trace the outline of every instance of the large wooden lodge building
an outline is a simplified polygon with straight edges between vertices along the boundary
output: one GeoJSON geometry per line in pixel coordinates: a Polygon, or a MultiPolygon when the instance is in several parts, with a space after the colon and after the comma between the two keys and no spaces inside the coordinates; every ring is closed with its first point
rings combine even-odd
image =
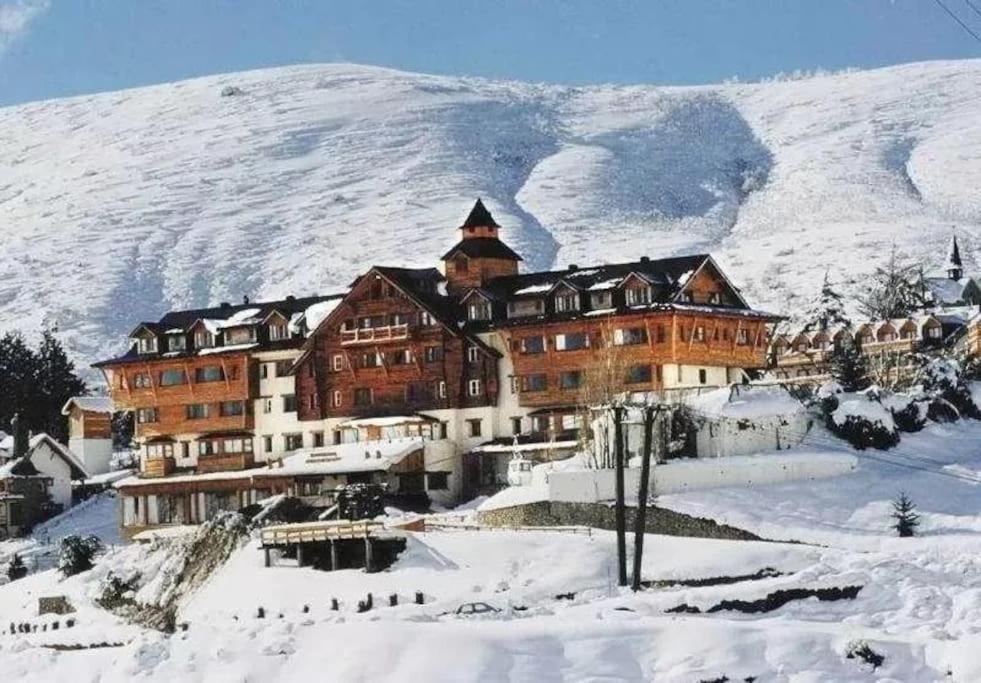
{"type": "Polygon", "coordinates": [[[445,503],[502,481],[511,442],[550,448],[574,443],[584,391],[596,386],[596,367],[612,368],[610,382],[620,391],[676,391],[743,381],[746,370],[765,367],[771,314],[753,310],[709,255],[696,255],[521,274],[521,258],[500,239],[500,227],[479,199],[459,229],[460,239],[442,258],[442,270],[372,266],[342,294],[170,312],[158,321],[137,324],[125,355],[100,362],[117,409],[134,411],[141,454],[141,475],[120,483],[124,527],[200,522],[219,509],[242,507],[272,492],[323,498],[336,483],[382,481],[395,493],[424,495],[445,503]]]}

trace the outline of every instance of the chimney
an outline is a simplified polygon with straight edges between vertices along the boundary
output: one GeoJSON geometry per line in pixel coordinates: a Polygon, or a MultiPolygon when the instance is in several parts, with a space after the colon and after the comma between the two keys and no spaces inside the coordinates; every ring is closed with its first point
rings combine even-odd
{"type": "Polygon", "coordinates": [[[567,269],[569,270],[567,271],[573,272],[577,271],[580,267],[576,264],[569,264],[567,269]]]}
{"type": "Polygon", "coordinates": [[[226,309],[231,307],[231,304],[228,302],[221,302],[218,306],[222,309],[226,309]]]}
{"type": "Polygon", "coordinates": [[[297,298],[293,295],[291,294],[286,296],[285,300],[289,302],[294,302],[296,299],[297,298]]]}
{"type": "Polygon", "coordinates": [[[650,260],[648,256],[641,256],[640,258],[640,262],[643,263],[648,263],[650,260]]]}
{"type": "Polygon", "coordinates": [[[248,305],[250,302],[250,300],[248,295],[244,295],[243,298],[243,303],[244,305],[248,305]]]}
{"type": "Polygon", "coordinates": [[[14,442],[12,457],[17,458],[24,457],[27,453],[29,440],[26,425],[22,423],[22,420],[19,413],[15,413],[11,420],[11,428],[13,432],[14,442]]]}

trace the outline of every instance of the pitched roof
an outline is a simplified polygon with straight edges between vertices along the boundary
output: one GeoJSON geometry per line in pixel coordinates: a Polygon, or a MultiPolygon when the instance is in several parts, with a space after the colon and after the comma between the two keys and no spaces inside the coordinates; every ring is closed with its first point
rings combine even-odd
{"type": "Polygon", "coordinates": [[[493,258],[509,260],[522,261],[521,257],[503,242],[495,238],[469,238],[460,241],[442,256],[442,260],[447,260],[457,253],[462,253],[471,258],[493,258]]]}
{"type": "Polygon", "coordinates": [[[99,396],[82,396],[70,398],[65,404],[62,409],[62,415],[68,415],[73,405],[84,411],[111,414],[114,412],[114,406],[111,398],[99,396]]]}
{"type": "Polygon", "coordinates": [[[0,478],[8,476],[36,476],[40,473],[31,461],[37,449],[43,444],[47,444],[55,455],[61,458],[70,467],[72,479],[86,479],[89,475],[85,468],[72,451],[49,435],[44,432],[31,437],[26,455],[9,461],[0,467],[0,478]]]}
{"type": "Polygon", "coordinates": [[[466,219],[460,227],[462,229],[473,227],[500,227],[496,222],[489,211],[483,203],[481,198],[478,198],[466,219]]]}
{"type": "Polygon", "coordinates": [[[952,235],[950,246],[947,259],[947,268],[960,268],[963,266],[956,237],[956,235],[952,235]]]}

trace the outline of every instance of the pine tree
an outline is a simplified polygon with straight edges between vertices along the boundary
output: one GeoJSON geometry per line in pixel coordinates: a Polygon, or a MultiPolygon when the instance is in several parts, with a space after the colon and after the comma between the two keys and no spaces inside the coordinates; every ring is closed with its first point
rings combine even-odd
{"type": "Polygon", "coordinates": [[[915,529],[919,524],[919,514],[915,512],[916,506],[905,492],[900,492],[899,496],[892,502],[893,510],[892,516],[895,521],[893,527],[898,533],[899,537],[910,537],[914,536],[915,529]]]}
{"type": "Polygon", "coordinates": [[[38,363],[37,392],[37,400],[40,404],[41,412],[34,422],[35,430],[46,432],[61,442],[66,442],[68,437],[67,421],[61,413],[62,406],[71,398],[86,393],[86,384],[75,373],[74,363],[69,359],[60,342],[55,336],[53,330],[48,329],[43,332],[42,338],[37,354],[38,363]]]}
{"type": "Polygon", "coordinates": [[[916,310],[926,305],[924,286],[917,282],[917,267],[900,259],[895,244],[890,252],[890,256],[885,266],[877,267],[872,276],[872,282],[865,295],[859,299],[861,313],[873,320],[883,320],[906,317],[916,310]]]}
{"type": "Polygon", "coordinates": [[[853,392],[862,391],[871,385],[867,360],[855,344],[849,335],[843,335],[841,343],[835,348],[830,357],[830,374],[845,392],[853,392]]]}
{"type": "Polygon", "coordinates": [[[830,329],[838,327],[849,327],[851,322],[845,310],[843,297],[832,286],[826,271],[819,294],[810,304],[803,315],[804,327],[804,332],[817,331],[825,332],[830,329]]]}

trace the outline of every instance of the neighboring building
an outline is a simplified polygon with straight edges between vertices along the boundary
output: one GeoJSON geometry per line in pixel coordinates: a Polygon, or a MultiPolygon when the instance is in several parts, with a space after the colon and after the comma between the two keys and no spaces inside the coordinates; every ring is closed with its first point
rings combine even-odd
{"type": "Polygon", "coordinates": [[[968,276],[964,274],[963,264],[956,236],[952,236],[944,267],[945,275],[924,278],[927,298],[933,306],[944,308],[952,306],[977,305],[981,304],[981,287],[977,276],[968,276]]]}
{"type": "Polygon", "coordinates": [[[112,427],[113,404],[110,398],[85,396],[69,399],[62,409],[62,414],[69,418],[69,448],[81,461],[90,475],[104,474],[109,471],[113,452],[112,427]]]}
{"type": "Polygon", "coordinates": [[[0,454],[0,537],[5,538],[16,536],[40,522],[70,507],[72,503],[72,482],[88,477],[86,469],[70,450],[46,434],[39,434],[28,438],[14,436],[12,449],[0,454]]]}
{"type": "Polygon", "coordinates": [[[392,492],[427,495],[438,502],[451,502],[486,485],[506,484],[503,441],[517,436],[532,458],[553,457],[556,442],[574,442],[589,372],[611,357],[617,358],[610,386],[617,391],[683,391],[744,381],[747,369],[764,368],[769,326],[777,317],[751,308],[708,254],[526,274],[517,272],[521,257],[501,241],[499,225],[479,199],[460,229],[462,239],[443,256],[443,270],[374,266],[354,281],[345,295],[169,313],[157,322],[140,324],[132,334],[133,347],[125,356],[101,363],[117,407],[137,411],[137,438],[143,452],[141,478],[117,484],[124,497],[139,496],[123,516],[131,524],[160,523],[175,516],[152,509],[154,496],[213,495],[214,500],[181,499],[182,519],[198,521],[223,505],[244,504],[277,487],[259,486],[281,459],[287,473],[302,459],[347,462],[339,453],[351,444],[370,453],[380,450],[373,445],[415,434],[424,445],[422,457],[395,462],[378,471],[392,492]]]}

